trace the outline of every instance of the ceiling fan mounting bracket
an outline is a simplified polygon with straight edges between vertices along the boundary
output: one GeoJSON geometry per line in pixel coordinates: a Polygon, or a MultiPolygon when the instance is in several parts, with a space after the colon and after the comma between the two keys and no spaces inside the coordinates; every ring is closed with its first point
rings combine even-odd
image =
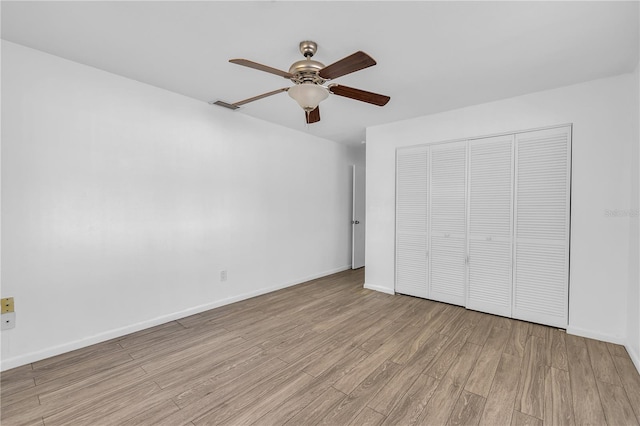
{"type": "Polygon", "coordinates": [[[317,51],[317,43],[310,41],[306,40],[308,41],[304,41],[300,42],[299,47],[300,51],[303,55],[305,58],[309,58],[313,56],[314,56],[317,51]]]}

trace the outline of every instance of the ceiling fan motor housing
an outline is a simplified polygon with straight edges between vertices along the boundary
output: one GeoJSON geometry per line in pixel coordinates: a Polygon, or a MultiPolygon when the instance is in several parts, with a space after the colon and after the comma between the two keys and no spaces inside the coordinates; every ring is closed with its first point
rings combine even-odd
{"type": "Polygon", "coordinates": [[[314,60],[309,58],[295,62],[290,68],[289,72],[292,76],[291,81],[297,84],[308,83],[323,84],[326,80],[322,79],[319,75],[320,70],[324,68],[324,64],[314,60]]]}

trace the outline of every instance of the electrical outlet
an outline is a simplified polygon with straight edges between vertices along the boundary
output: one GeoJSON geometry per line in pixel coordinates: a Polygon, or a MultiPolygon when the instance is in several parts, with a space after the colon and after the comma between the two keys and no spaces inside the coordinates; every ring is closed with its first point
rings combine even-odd
{"type": "Polygon", "coordinates": [[[14,311],[9,313],[4,313],[0,315],[1,321],[1,330],[5,330],[12,329],[15,327],[16,316],[14,311]]]}
{"type": "Polygon", "coordinates": [[[223,270],[221,271],[220,272],[220,281],[225,282],[223,281],[227,281],[227,270],[223,270]]]}
{"type": "Polygon", "coordinates": [[[7,313],[14,312],[14,298],[12,297],[8,297],[10,298],[5,298],[1,299],[1,312],[2,314],[7,313]]]}

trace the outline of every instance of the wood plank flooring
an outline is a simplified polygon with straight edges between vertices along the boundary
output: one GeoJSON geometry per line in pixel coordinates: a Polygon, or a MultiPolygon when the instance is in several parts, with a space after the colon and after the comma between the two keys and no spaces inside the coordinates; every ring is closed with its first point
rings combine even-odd
{"type": "Polygon", "coordinates": [[[569,335],[557,329],[489,315],[446,304],[404,296],[393,296],[363,289],[363,270],[340,273],[172,322],[1,373],[1,425],[230,425],[560,425],[638,425],[640,421],[640,377],[623,347],[569,335]]]}

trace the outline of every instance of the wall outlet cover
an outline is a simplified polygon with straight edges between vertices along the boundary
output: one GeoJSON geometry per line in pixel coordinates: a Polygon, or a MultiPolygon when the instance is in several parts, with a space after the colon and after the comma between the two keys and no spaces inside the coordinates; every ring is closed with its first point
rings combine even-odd
{"type": "Polygon", "coordinates": [[[1,312],[2,314],[12,312],[14,312],[14,300],[13,296],[8,298],[2,298],[1,301],[1,312]]]}
{"type": "Polygon", "coordinates": [[[6,330],[11,329],[15,327],[16,317],[15,312],[12,312],[8,313],[4,313],[0,315],[1,321],[1,330],[6,330]]]}

